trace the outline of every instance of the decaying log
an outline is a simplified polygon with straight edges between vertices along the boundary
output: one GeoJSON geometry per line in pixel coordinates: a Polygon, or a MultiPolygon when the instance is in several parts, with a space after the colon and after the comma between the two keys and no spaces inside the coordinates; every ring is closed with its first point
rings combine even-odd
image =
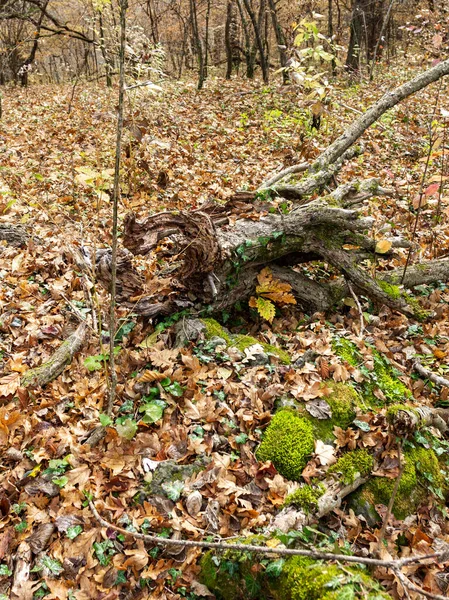
{"type": "MultiPolygon", "coordinates": [[[[385,95],[363,114],[319,156],[312,165],[294,165],[273,176],[255,192],[238,193],[223,206],[208,202],[199,209],[188,212],[163,212],[140,220],[132,213],[125,218],[123,241],[125,247],[118,264],[119,300],[138,314],[153,317],[186,308],[201,312],[206,306],[212,311],[225,309],[253,294],[259,271],[268,264],[277,277],[290,283],[298,299],[307,310],[327,310],[349,294],[349,283],[356,294],[367,297],[376,303],[419,319],[429,316],[403,290],[384,283],[410,288],[420,284],[449,280],[449,259],[425,262],[417,266],[409,266],[403,282],[403,268],[381,273],[372,278],[362,263],[376,255],[377,241],[369,236],[374,221],[360,212],[360,205],[372,196],[394,195],[394,190],[383,188],[378,180],[354,181],[330,189],[343,162],[360,153],[362,149],[353,145],[384,112],[412,94],[449,73],[449,58],[385,95]],[[166,255],[170,264],[170,273],[158,272],[158,276],[169,277],[170,294],[163,296],[147,294],[141,277],[132,267],[131,254],[145,256],[157,247],[163,239],[168,240],[166,255]],[[329,282],[316,281],[300,273],[298,267],[303,261],[325,261],[343,274],[343,278],[334,278],[329,282]],[[281,197],[294,200],[293,209],[287,214],[271,214],[263,190],[268,190],[281,197]],[[299,181],[290,181],[291,177],[302,173],[299,181]]],[[[98,279],[108,288],[110,279],[110,252],[102,249],[96,257],[98,279]]],[[[382,237],[391,243],[391,249],[384,256],[394,256],[394,248],[412,248],[411,241],[384,233],[382,237]]]]}
{"type": "Polygon", "coordinates": [[[83,346],[87,338],[87,324],[83,321],[73,334],[68,337],[54,353],[49,360],[38,367],[31,369],[24,373],[21,379],[21,385],[24,387],[32,387],[43,386],[58,377],[71,362],[74,356],[83,346]]]}
{"type": "Polygon", "coordinates": [[[9,244],[18,247],[26,245],[26,244],[30,238],[28,234],[24,228],[18,225],[14,225],[2,223],[0,223],[0,240],[5,240],[9,244]]]}
{"type": "Polygon", "coordinates": [[[388,419],[391,427],[395,434],[400,437],[406,437],[411,435],[418,429],[433,426],[442,433],[448,432],[449,426],[449,409],[424,406],[417,407],[403,408],[388,414],[388,419]]]}

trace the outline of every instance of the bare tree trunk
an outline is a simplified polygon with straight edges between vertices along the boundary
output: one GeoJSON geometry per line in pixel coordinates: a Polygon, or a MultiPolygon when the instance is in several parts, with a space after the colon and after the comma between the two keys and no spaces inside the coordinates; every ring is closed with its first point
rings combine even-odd
{"type": "Polygon", "coordinates": [[[285,68],[287,63],[286,42],[283,30],[280,24],[278,17],[277,11],[276,0],[268,0],[271,16],[273,27],[276,37],[276,41],[278,46],[280,62],[281,67],[284,69],[282,72],[283,83],[286,84],[289,82],[289,73],[285,68]]]}
{"type": "MultiPolygon", "coordinates": [[[[250,4],[249,0],[243,0],[244,5],[253,26],[254,33],[257,46],[259,53],[263,79],[264,83],[269,83],[269,73],[268,66],[262,40],[261,33],[261,23],[256,20],[255,14],[250,4]]],[[[261,11],[264,4],[264,0],[260,0],[261,4],[261,11]]]]}
{"type": "Polygon", "coordinates": [[[211,4],[211,0],[207,0],[206,18],[205,27],[205,46],[204,51],[205,55],[204,62],[204,77],[207,78],[208,74],[208,67],[209,45],[209,26],[210,16],[211,4]]]}
{"type": "Polygon", "coordinates": [[[190,14],[193,39],[196,48],[198,63],[198,84],[197,86],[198,90],[201,90],[204,84],[205,78],[205,68],[204,55],[202,43],[200,36],[198,25],[196,0],[190,0],[190,14]]]}
{"type": "Polygon", "coordinates": [[[21,86],[25,88],[28,84],[28,67],[32,64],[35,59],[38,47],[41,29],[46,10],[49,0],[45,0],[43,5],[42,10],[37,23],[36,29],[34,33],[34,38],[32,48],[28,57],[23,63],[21,69],[21,86]]]}
{"type": "Polygon", "coordinates": [[[249,32],[248,25],[246,20],[245,15],[241,2],[243,0],[237,0],[237,4],[239,9],[245,41],[245,48],[246,70],[246,74],[248,79],[253,79],[254,77],[255,57],[251,47],[251,37],[249,32]]]}
{"type": "Polygon", "coordinates": [[[109,57],[106,48],[104,31],[103,22],[102,12],[100,10],[99,15],[99,21],[100,43],[100,47],[103,58],[105,65],[106,83],[108,88],[112,88],[112,79],[111,72],[112,70],[109,57]]]}

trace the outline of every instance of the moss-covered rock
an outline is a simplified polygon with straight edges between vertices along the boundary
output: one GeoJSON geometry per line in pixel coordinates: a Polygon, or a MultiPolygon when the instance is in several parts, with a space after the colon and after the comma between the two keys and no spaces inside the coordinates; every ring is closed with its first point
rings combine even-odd
{"type": "Polygon", "coordinates": [[[313,427],[309,420],[290,410],[282,410],[275,414],[265,432],[260,446],[255,456],[261,461],[271,461],[279,472],[288,479],[296,481],[300,479],[302,472],[309,457],[314,452],[314,438],[313,427]]]}
{"type": "Polygon", "coordinates": [[[329,468],[328,473],[338,473],[345,484],[350,485],[359,477],[365,477],[369,475],[373,469],[374,461],[373,457],[364,449],[358,449],[347,453],[338,459],[336,463],[329,468]]]}
{"type": "MultiPolygon", "coordinates": [[[[432,488],[442,494],[446,487],[444,478],[441,472],[437,456],[431,448],[416,447],[404,451],[403,459],[405,464],[393,507],[393,513],[397,519],[403,519],[414,513],[419,506],[428,499],[432,488]]],[[[376,504],[388,505],[395,485],[396,480],[385,477],[373,477],[359,491],[355,492],[350,500],[350,506],[361,515],[367,513],[371,522],[375,515],[374,511],[376,504]]]]}
{"type": "Polygon", "coordinates": [[[391,598],[376,581],[362,568],[348,566],[342,567],[317,561],[304,557],[293,557],[283,561],[277,561],[279,568],[270,569],[270,561],[264,560],[259,564],[255,562],[254,557],[226,551],[224,558],[219,558],[210,551],[206,553],[201,562],[201,580],[215,595],[218,600],[250,600],[258,598],[263,600],[337,600],[344,597],[377,600],[391,598]]]}
{"type": "Polygon", "coordinates": [[[233,335],[225,328],[218,323],[215,319],[210,318],[200,319],[206,328],[205,335],[208,340],[214,337],[219,337],[225,340],[227,347],[235,347],[242,352],[246,349],[256,345],[260,345],[266,354],[276,356],[284,364],[290,364],[291,360],[289,354],[285,351],[270,344],[261,341],[251,336],[238,334],[239,335],[233,335]]]}
{"type": "Polygon", "coordinates": [[[335,352],[346,362],[350,365],[359,368],[365,377],[365,381],[360,384],[363,397],[367,407],[378,406],[382,403],[375,394],[376,389],[380,390],[385,398],[386,404],[403,402],[405,400],[412,398],[411,392],[399,378],[400,373],[393,367],[386,357],[382,355],[376,350],[371,348],[374,367],[372,371],[364,366],[365,360],[355,343],[343,338],[334,338],[332,345],[335,352]]]}

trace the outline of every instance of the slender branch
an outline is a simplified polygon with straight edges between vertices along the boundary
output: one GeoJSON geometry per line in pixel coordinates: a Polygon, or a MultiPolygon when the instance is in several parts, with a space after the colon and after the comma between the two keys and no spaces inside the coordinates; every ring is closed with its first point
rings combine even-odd
{"type": "Polygon", "coordinates": [[[447,550],[437,553],[393,560],[385,560],[323,552],[315,549],[311,550],[300,549],[278,548],[241,543],[211,542],[162,538],[158,536],[133,532],[113,524],[101,517],[92,500],[89,500],[89,506],[95,518],[101,526],[125,535],[150,543],[162,546],[195,547],[197,548],[225,550],[229,549],[233,551],[252,552],[260,554],[269,554],[281,556],[303,556],[325,561],[337,561],[361,564],[376,567],[383,567],[389,569],[398,570],[409,564],[420,563],[425,560],[434,559],[441,564],[449,561],[449,554],[447,550]]]}
{"type": "Polygon", "coordinates": [[[110,312],[110,385],[107,412],[109,416],[112,412],[115,400],[117,381],[117,376],[115,368],[115,361],[114,348],[116,328],[116,316],[115,312],[116,306],[117,266],[118,234],[118,207],[120,192],[120,176],[121,154],[121,147],[123,128],[124,97],[125,91],[125,56],[126,34],[126,13],[128,6],[128,0],[120,0],[120,42],[119,65],[119,94],[115,160],[113,194],[113,213],[112,236],[111,279],[110,312]]]}

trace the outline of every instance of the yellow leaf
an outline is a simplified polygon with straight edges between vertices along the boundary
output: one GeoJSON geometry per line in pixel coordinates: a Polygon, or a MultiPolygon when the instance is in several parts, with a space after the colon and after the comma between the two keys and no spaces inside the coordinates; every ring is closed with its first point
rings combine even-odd
{"type": "Polygon", "coordinates": [[[157,371],[155,371],[147,370],[140,378],[139,376],[138,382],[143,383],[147,383],[151,382],[160,381],[166,378],[166,375],[162,374],[157,371]]]}
{"type": "Polygon", "coordinates": [[[392,243],[385,239],[381,239],[383,240],[380,240],[376,243],[375,252],[380,254],[384,254],[388,252],[391,248],[392,247],[392,243]]]}
{"type": "Polygon", "coordinates": [[[259,297],[256,303],[258,312],[260,316],[271,323],[274,318],[276,310],[274,304],[269,300],[259,297]]]}
{"type": "Polygon", "coordinates": [[[294,297],[291,293],[283,292],[269,292],[262,295],[266,298],[269,299],[278,304],[296,304],[296,301],[294,297]]]}
{"type": "Polygon", "coordinates": [[[275,538],[270,538],[272,539],[268,539],[265,543],[266,546],[270,548],[276,548],[281,542],[279,539],[275,538]]]}

